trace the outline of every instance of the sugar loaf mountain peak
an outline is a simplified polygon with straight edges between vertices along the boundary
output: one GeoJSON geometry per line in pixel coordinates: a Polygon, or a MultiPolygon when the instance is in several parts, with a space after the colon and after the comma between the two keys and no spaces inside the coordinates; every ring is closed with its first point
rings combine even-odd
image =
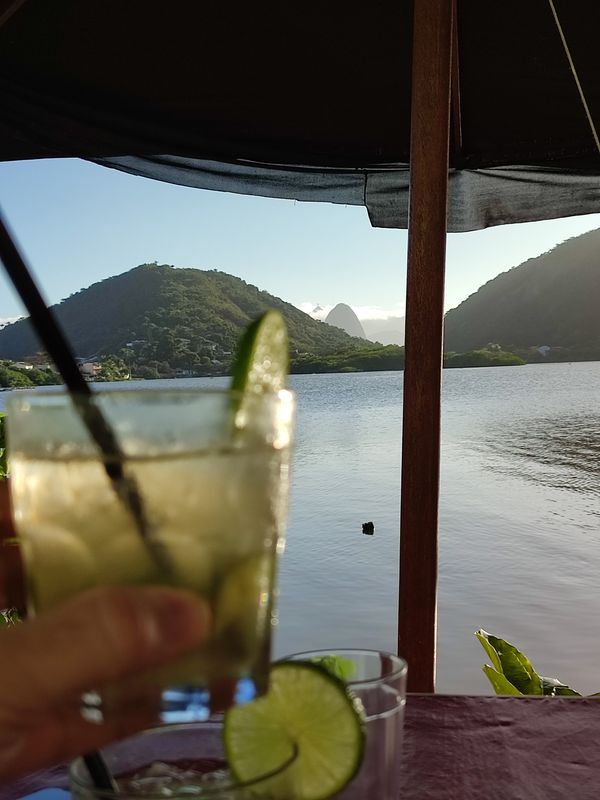
{"type": "Polygon", "coordinates": [[[338,303],[328,314],[325,319],[326,324],[340,328],[350,335],[364,339],[367,339],[362,325],[356,314],[350,306],[344,303],[338,303]]]}

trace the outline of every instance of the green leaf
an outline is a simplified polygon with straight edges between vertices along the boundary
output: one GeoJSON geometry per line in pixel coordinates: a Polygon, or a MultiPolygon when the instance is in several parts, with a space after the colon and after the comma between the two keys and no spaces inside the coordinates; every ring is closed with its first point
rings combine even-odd
{"type": "Polygon", "coordinates": [[[0,626],[11,626],[16,624],[21,621],[18,611],[14,608],[9,608],[0,611],[0,626]]]}
{"type": "Polygon", "coordinates": [[[484,648],[494,667],[498,672],[502,673],[502,667],[499,655],[487,638],[490,635],[485,631],[481,629],[474,634],[484,648]]]}
{"type": "Polygon", "coordinates": [[[540,677],[543,694],[549,696],[582,696],[578,692],[573,689],[556,678],[540,677]]]}
{"type": "Polygon", "coordinates": [[[483,671],[492,685],[495,692],[498,695],[522,696],[522,693],[502,674],[488,665],[484,665],[483,671]]]}
{"type": "Polygon", "coordinates": [[[555,691],[553,696],[572,696],[581,697],[582,695],[578,692],[567,686],[560,686],[562,687],[557,687],[555,691]]]}
{"type": "Polygon", "coordinates": [[[511,684],[518,689],[521,694],[530,695],[542,695],[543,691],[540,677],[536,672],[528,658],[515,647],[504,640],[480,630],[480,632],[497,654],[500,661],[501,671],[511,684]]]}

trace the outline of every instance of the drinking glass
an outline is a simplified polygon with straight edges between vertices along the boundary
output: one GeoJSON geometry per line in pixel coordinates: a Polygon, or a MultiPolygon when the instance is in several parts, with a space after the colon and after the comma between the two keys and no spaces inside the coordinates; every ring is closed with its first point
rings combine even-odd
{"type": "Polygon", "coordinates": [[[403,729],[406,688],[407,664],[403,659],[389,653],[368,650],[338,649],[312,651],[295,654],[284,659],[318,661],[333,656],[331,661],[354,694],[360,698],[366,714],[366,741],[364,758],[358,774],[344,790],[335,796],[337,800],[398,800],[400,785],[403,729]]]}
{"type": "Polygon", "coordinates": [[[83,760],[79,759],[73,762],[70,769],[70,785],[73,800],[157,800],[167,797],[180,798],[193,796],[208,800],[269,800],[273,798],[293,800],[293,793],[286,791],[288,772],[296,757],[294,752],[284,761],[275,765],[269,772],[247,783],[236,782],[228,771],[222,740],[222,722],[216,720],[207,722],[156,728],[104,748],[103,755],[111,774],[117,778],[120,792],[98,789],[93,786],[83,760]]]}
{"type": "MultiPolygon", "coordinates": [[[[19,392],[9,397],[8,412],[12,503],[25,566],[29,613],[38,614],[93,586],[124,584],[162,584],[193,591],[210,603],[212,614],[211,635],[204,646],[179,661],[144,675],[139,691],[160,693],[161,721],[182,722],[207,719],[211,710],[249,699],[267,690],[273,601],[278,553],[283,549],[294,399],[288,391],[248,396],[225,391],[144,389],[95,392],[92,399],[112,428],[122,454],[122,469],[129,483],[136,488],[147,524],[146,538],[107,474],[113,469],[90,436],[69,395],[63,391],[19,392]]],[[[110,690],[101,696],[91,691],[84,696],[88,717],[100,719],[111,703],[110,690]]]]}

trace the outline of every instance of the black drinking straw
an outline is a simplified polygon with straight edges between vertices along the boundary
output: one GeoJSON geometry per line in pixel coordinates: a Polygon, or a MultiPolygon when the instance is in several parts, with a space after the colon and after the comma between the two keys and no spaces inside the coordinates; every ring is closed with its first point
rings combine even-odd
{"type": "MultiPolygon", "coordinates": [[[[92,392],[79,370],[74,355],[63,333],[51,312],[44,302],[36,285],[22,257],[12,239],[0,212],[0,258],[15,288],[29,313],[33,327],[59,371],[69,392],[74,405],[91,436],[99,447],[104,457],[104,467],[116,493],[133,518],[140,534],[159,565],[165,566],[165,556],[152,540],[142,503],[135,481],[124,474],[122,452],[111,428],[101,411],[93,401],[92,392]]],[[[117,792],[117,787],[99,751],[84,755],[84,760],[95,788],[117,792]]]]}
{"type": "Polygon", "coordinates": [[[100,752],[94,751],[83,756],[83,760],[87,769],[95,789],[112,792],[115,796],[119,794],[119,789],[117,784],[110,772],[100,752]]]}

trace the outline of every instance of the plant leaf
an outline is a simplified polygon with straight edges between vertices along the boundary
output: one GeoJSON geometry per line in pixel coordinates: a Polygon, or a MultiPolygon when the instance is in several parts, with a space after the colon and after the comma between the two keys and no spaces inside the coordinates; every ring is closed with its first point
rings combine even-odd
{"type": "Polygon", "coordinates": [[[0,611],[0,627],[5,625],[10,626],[18,624],[21,620],[20,616],[16,608],[8,608],[0,611]]]}
{"type": "Polygon", "coordinates": [[[522,696],[522,693],[502,674],[488,665],[485,665],[482,669],[490,682],[494,690],[497,695],[522,696]]]}
{"type": "Polygon", "coordinates": [[[556,678],[543,677],[538,675],[527,657],[511,644],[480,629],[475,635],[492,661],[494,668],[487,666],[483,667],[484,672],[492,684],[497,694],[543,695],[550,696],[582,696],[578,692],[556,678]]]}
{"type": "Polygon", "coordinates": [[[541,684],[544,695],[553,696],[582,696],[578,692],[573,689],[556,678],[540,677],[541,684]]]}
{"type": "Polygon", "coordinates": [[[578,692],[567,686],[562,686],[557,688],[553,696],[570,696],[581,697],[582,695],[578,692]]]}
{"type": "Polygon", "coordinates": [[[498,672],[502,673],[503,671],[499,655],[490,642],[488,638],[489,634],[485,630],[481,629],[475,632],[476,637],[484,648],[494,667],[498,672]]]}
{"type": "Polygon", "coordinates": [[[543,691],[540,677],[536,672],[528,658],[513,645],[499,638],[487,633],[487,640],[497,653],[501,662],[502,672],[509,682],[518,689],[520,693],[527,695],[542,695],[543,691]]]}

